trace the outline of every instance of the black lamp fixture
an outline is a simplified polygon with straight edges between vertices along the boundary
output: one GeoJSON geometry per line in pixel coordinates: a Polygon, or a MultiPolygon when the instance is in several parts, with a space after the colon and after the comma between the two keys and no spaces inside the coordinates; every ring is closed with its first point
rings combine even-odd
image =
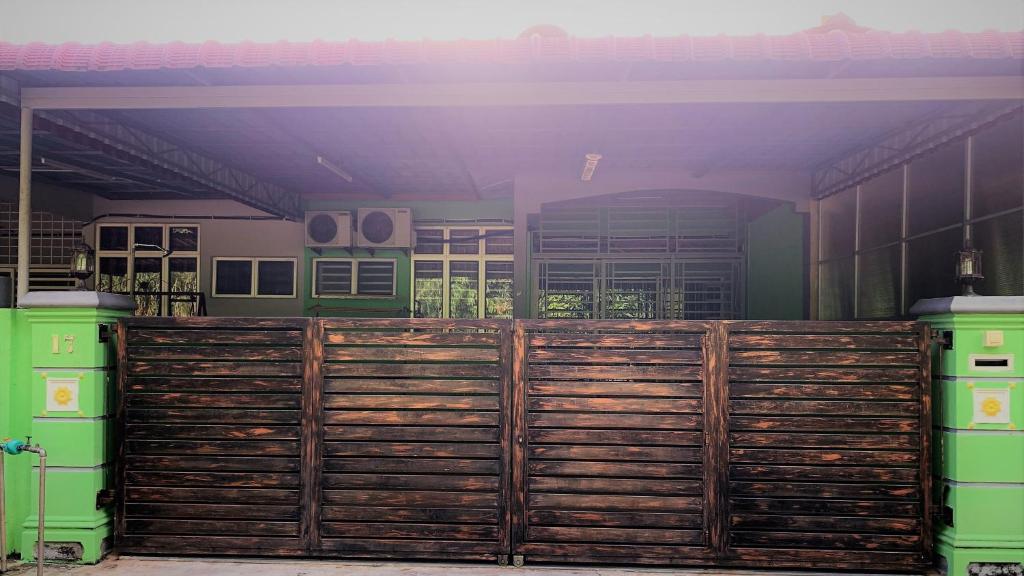
{"type": "Polygon", "coordinates": [[[94,272],[95,260],[95,251],[82,239],[71,251],[71,256],[70,275],[77,280],[76,290],[85,290],[85,280],[92,276],[94,272]]]}
{"type": "Polygon", "coordinates": [[[982,251],[974,248],[968,239],[964,244],[963,248],[957,252],[957,264],[956,273],[958,283],[963,287],[962,296],[976,296],[973,285],[984,278],[982,271],[982,251]]]}

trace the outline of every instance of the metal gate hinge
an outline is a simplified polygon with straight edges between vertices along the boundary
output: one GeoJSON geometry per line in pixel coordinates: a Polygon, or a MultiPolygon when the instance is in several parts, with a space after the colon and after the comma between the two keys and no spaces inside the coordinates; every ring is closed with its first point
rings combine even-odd
{"type": "Polygon", "coordinates": [[[116,495],[115,490],[111,489],[104,489],[98,491],[96,495],[96,509],[98,510],[114,504],[115,503],[116,495]]]}

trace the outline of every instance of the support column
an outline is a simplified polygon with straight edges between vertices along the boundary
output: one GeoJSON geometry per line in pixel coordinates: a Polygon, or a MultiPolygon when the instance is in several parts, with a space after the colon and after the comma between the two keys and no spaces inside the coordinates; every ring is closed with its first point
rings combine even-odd
{"type": "Polygon", "coordinates": [[[517,319],[531,318],[530,297],[532,291],[530,273],[530,243],[528,223],[528,208],[523,195],[522,186],[516,181],[513,192],[514,216],[514,304],[513,317],[517,319]]]}
{"type": "Polygon", "coordinates": [[[19,185],[18,246],[16,274],[17,278],[17,296],[19,300],[28,293],[29,285],[29,272],[31,260],[31,212],[32,145],[33,127],[33,112],[32,108],[22,107],[20,121],[20,152],[19,185]]]}
{"type": "MultiPolygon", "coordinates": [[[[30,330],[32,372],[28,386],[31,390],[31,436],[48,451],[45,554],[53,559],[91,563],[99,561],[112,545],[113,523],[113,502],[106,497],[114,487],[112,466],[115,459],[113,436],[114,375],[116,356],[113,346],[114,323],[121,317],[130,315],[135,305],[131,297],[97,292],[75,291],[71,292],[29,292],[19,302],[19,307],[25,308],[30,330]]],[[[39,517],[32,513],[22,525],[20,550],[23,558],[34,557],[39,517]]],[[[38,492],[31,489],[32,511],[38,506],[38,492]]],[[[35,467],[31,486],[37,486],[39,469],[35,467]]]]}

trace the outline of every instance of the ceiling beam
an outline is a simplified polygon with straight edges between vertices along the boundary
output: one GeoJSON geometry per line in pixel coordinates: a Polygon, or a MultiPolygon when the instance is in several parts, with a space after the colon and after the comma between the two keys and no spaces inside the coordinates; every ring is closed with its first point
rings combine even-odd
{"type": "Polygon", "coordinates": [[[913,126],[900,129],[880,140],[839,158],[834,159],[815,170],[812,181],[812,198],[820,199],[853,187],[939,147],[1019,114],[1024,110],[1024,104],[1018,102],[1010,104],[992,103],[964,103],[953,106],[913,126]]]}
{"type": "Polygon", "coordinates": [[[994,100],[1024,100],[1024,78],[1017,76],[991,76],[987,77],[950,77],[642,81],[389,84],[221,86],[119,87],[22,87],[22,105],[37,109],[75,110],[318,107],[576,106],[581,105],[855,102],[994,100]]]}

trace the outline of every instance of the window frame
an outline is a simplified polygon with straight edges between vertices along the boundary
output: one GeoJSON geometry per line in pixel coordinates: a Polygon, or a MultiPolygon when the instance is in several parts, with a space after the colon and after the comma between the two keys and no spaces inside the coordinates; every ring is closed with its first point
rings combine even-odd
{"type": "Polygon", "coordinates": [[[297,298],[298,259],[294,257],[244,257],[219,256],[211,258],[211,297],[218,298],[247,298],[270,299],[292,299],[297,298]],[[293,263],[292,272],[291,293],[287,295],[264,295],[258,294],[259,262],[289,262],[293,263]],[[217,269],[219,261],[247,261],[252,263],[249,294],[220,294],[217,290],[217,269]]]}
{"type": "Polygon", "coordinates": [[[311,260],[311,277],[310,296],[314,299],[394,299],[397,295],[397,287],[398,265],[397,258],[315,257],[311,260]],[[350,262],[352,267],[350,294],[320,294],[317,290],[317,269],[319,262],[350,262]],[[387,262],[392,265],[391,294],[358,294],[359,267],[361,262],[372,262],[376,263],[387,262]]]}
{"type": "MultiPolygon", "coordinates": [[[[101,258],[125,258],[127,263],[126,273],[130,295],[135,294],[135,258],[159,258],[161,262],[161,282],[155,291],[167,293],[170,289],[170,258],[194,258],[196,262],[196,292],[203,292],[201,259],[203,235],[201,223],[186,220],[161,222],[144,221],[132,222],[99,222],[95,224],[94,236],[94,267],[96,274],[93,279],[94,287],[98,281],[101,258]],[[161,243],[165,250],[134,250],[135,227],[160,227],[162,231],[161,243]],[[170,250],[170,228],[195,228],[197,232],[197,244],[195,250],[170,250]],[[104,228],[127,228],[128,240],[127,250],[102,250],[100,239],[104,228]]],[[[169,296],[162,296],[161,309],[170,310],[169,296]]]]}
{"type": "Polygon", "coordinates": [[[442,250],[440,254],[417,254],[413,248],[410,260],[409,306],[411,310],[416,311],[416,294],[415,287],[416,275],[415,262],[442,262],[442,318],[451,318],[450,293],[450,284],[451,280],[450,265],[453,261],[457,262],[476,261],[478,269],[477,319],[486,319],[486,263],[490,261],[514,262],[514,254],[486,254],[486,233],[501,231],[510,232],[515,229],[510,225],[495,225],[464,223],[451,223],[442,225],[414,225],[414,230],[442,230],[442,250]],[[451,253],[451,230],[465,230],[474,229],[478,230],[478,249],[476,254],[467,254],[451,253]]]}

